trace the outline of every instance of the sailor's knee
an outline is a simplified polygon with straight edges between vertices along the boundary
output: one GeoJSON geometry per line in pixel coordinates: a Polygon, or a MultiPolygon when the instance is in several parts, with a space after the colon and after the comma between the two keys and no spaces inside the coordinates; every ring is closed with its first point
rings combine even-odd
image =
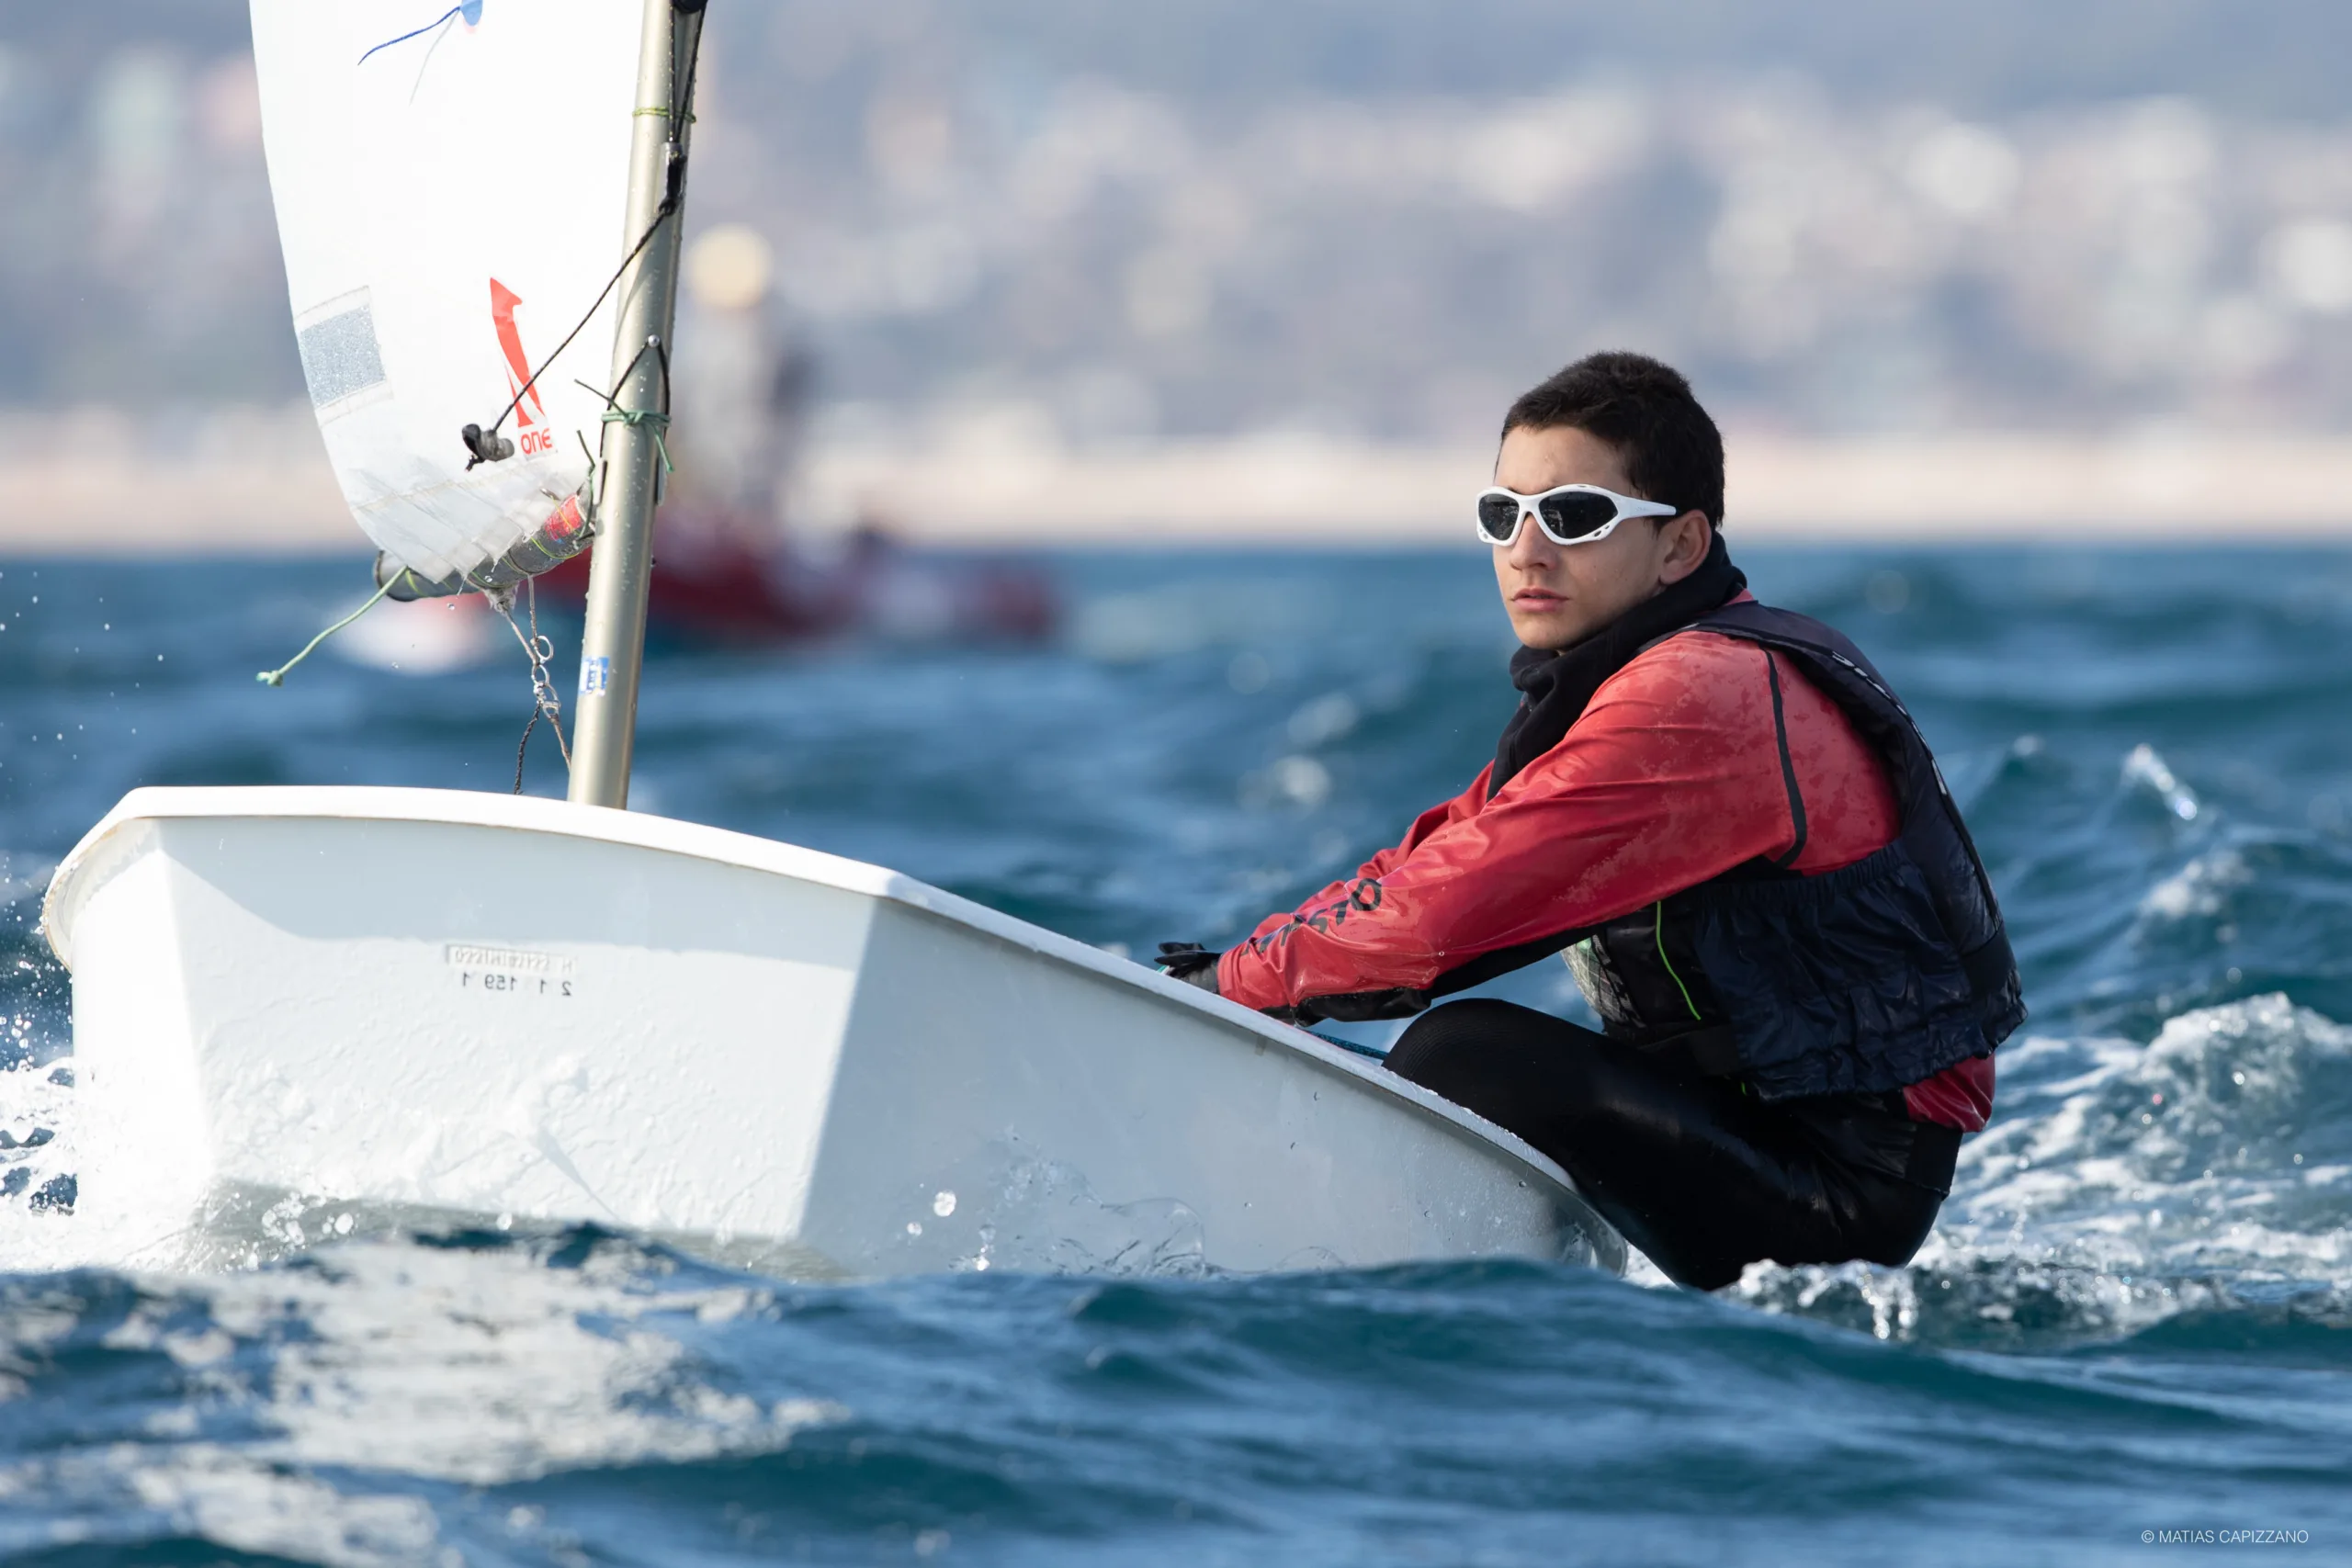
{"type": "Polygon", "coordinates": [[[1466,1021],[1456,1017],[1480,1006],[1478,999],[1441,1005],[1420,1014],[1408,1024],[1389,1050],[1385,1060],[1390,1069],[1419,1082],[1418,1069],[1451,1055],[1467,1036],[1482,1032],[1460,1026],[1466,1021]]]}
{"type": "Polygon", "coordinates": [[[1911,1188],[1871,1215],[1864,1234],[1855,1239],[1854,1255],[1861,1260],[1886,1267],[1907,1266],[1931,1233],[1944,1201],[1941,1195],[1911,1188]]]}
{"type": "Polygon", "coordinates": [[[1492,998],[1469,998],[1439,1006],[1420,1015],[1404,1032],[1387,1055],[1386,1066],[1399,1075],[1441,1093],[1466,1077],[1486,1076],[1498,1058],[1526,1054],[1533,1032],[1561,1027],[1560,1021],[1519,1005],[1492,998]]]}

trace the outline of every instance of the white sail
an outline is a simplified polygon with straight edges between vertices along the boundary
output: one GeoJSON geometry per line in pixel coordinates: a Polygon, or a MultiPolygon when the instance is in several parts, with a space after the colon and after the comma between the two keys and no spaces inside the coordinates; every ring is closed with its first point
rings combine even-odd
{"type": "Polygon", "coordinates": [[[480,581],[507,552],[537,536],[565,546],[580,521],[575,500],[600,442],[604,400],[578,382],[602,387],[609,376],[615,303],[609,298],[560,355],[548,358],[587,313],[634,239],[623,234],[642,0],[251,0],[268,164],[302,365],[331,460],[357,524],[394,560],[425,581],[480,581]],[[490,426],[513,403],[498,431],[513,455],[470,467],[463,426],[490,426]]]}

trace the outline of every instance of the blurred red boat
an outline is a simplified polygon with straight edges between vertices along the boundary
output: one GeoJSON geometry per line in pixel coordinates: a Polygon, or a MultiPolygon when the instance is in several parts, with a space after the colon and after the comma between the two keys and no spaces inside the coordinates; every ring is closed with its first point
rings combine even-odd
{"type": "MultiPolygon", "coordinates": [[[[724,514],[684,506],[662,509],[656,531],[649,609],[650,632],[674,644],[758,645],[839,639],[931,642],[1032,643],[1050,637],[1060,618],[1055,587],[1043,569],[1015,560],[905,549],[876,526],[861,527],[832,548],[819,548],[776,534],[753,535],[724,514]]],[[[538,579],[542,592],[560,604],[583,602],[593,548],[538,579]]]]}
{"type": "MultiPolygon", "coordinates": [[[[782,321],[772,292],[773,255],[764,238],[741,224],[719,224],[697,237],[686,252],[677,336],[690,344],[671,390],[678,416],[668,441],[677,461],[655,528],[649,613],[650,633],[673,644],[767,645],[841,638],[923,642],[1035,642],[1051,636],[1058,619],[1055,585],[1042,568],[1008,558],[906,548],[871,514],[845,536],[810,536],[782,526],[787,487],[807,432],[816,373],[816,354],[782,321]]],[[[537,579],[558,603],[584,601],[591,550],[537,579]]]]}

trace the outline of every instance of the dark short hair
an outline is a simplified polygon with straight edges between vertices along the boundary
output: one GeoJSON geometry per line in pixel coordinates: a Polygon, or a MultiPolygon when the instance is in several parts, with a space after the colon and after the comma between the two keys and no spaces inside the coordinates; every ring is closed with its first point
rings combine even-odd
{"type": "Polygon", "coordinates": [[[1639,354],[1613,351],[1593,354],[1566,367],[1519,398],[1506,415],[1501,434],[1519,429],[1576,428],[1611,445],[1623,456],[1628,479],[1643,497],[1704,513],[1712,523],[1720,526],[1724,513],[1724,458],[1720,431],[1695,398],[1687,378],[1659,361],[1639,354]]]}

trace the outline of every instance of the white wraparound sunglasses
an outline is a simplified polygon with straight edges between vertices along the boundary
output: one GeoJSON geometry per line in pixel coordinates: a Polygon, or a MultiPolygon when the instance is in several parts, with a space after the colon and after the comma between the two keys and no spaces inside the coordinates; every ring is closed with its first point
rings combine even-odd
{"type": "Polygon", "coordinates": [[[1681,509],[1672,505],[1624,496],[1589,484],[1565,484],[1531,497],[1498,486],[1482,491],[1477,497],[1476,525],[1481,541],[1499,548],[1514,545],[1526,518],[1533,516],[1544,536],[1555,544],[1566,546],[1602,540],[1628,518],[1676,516],[1681,509]]]}

